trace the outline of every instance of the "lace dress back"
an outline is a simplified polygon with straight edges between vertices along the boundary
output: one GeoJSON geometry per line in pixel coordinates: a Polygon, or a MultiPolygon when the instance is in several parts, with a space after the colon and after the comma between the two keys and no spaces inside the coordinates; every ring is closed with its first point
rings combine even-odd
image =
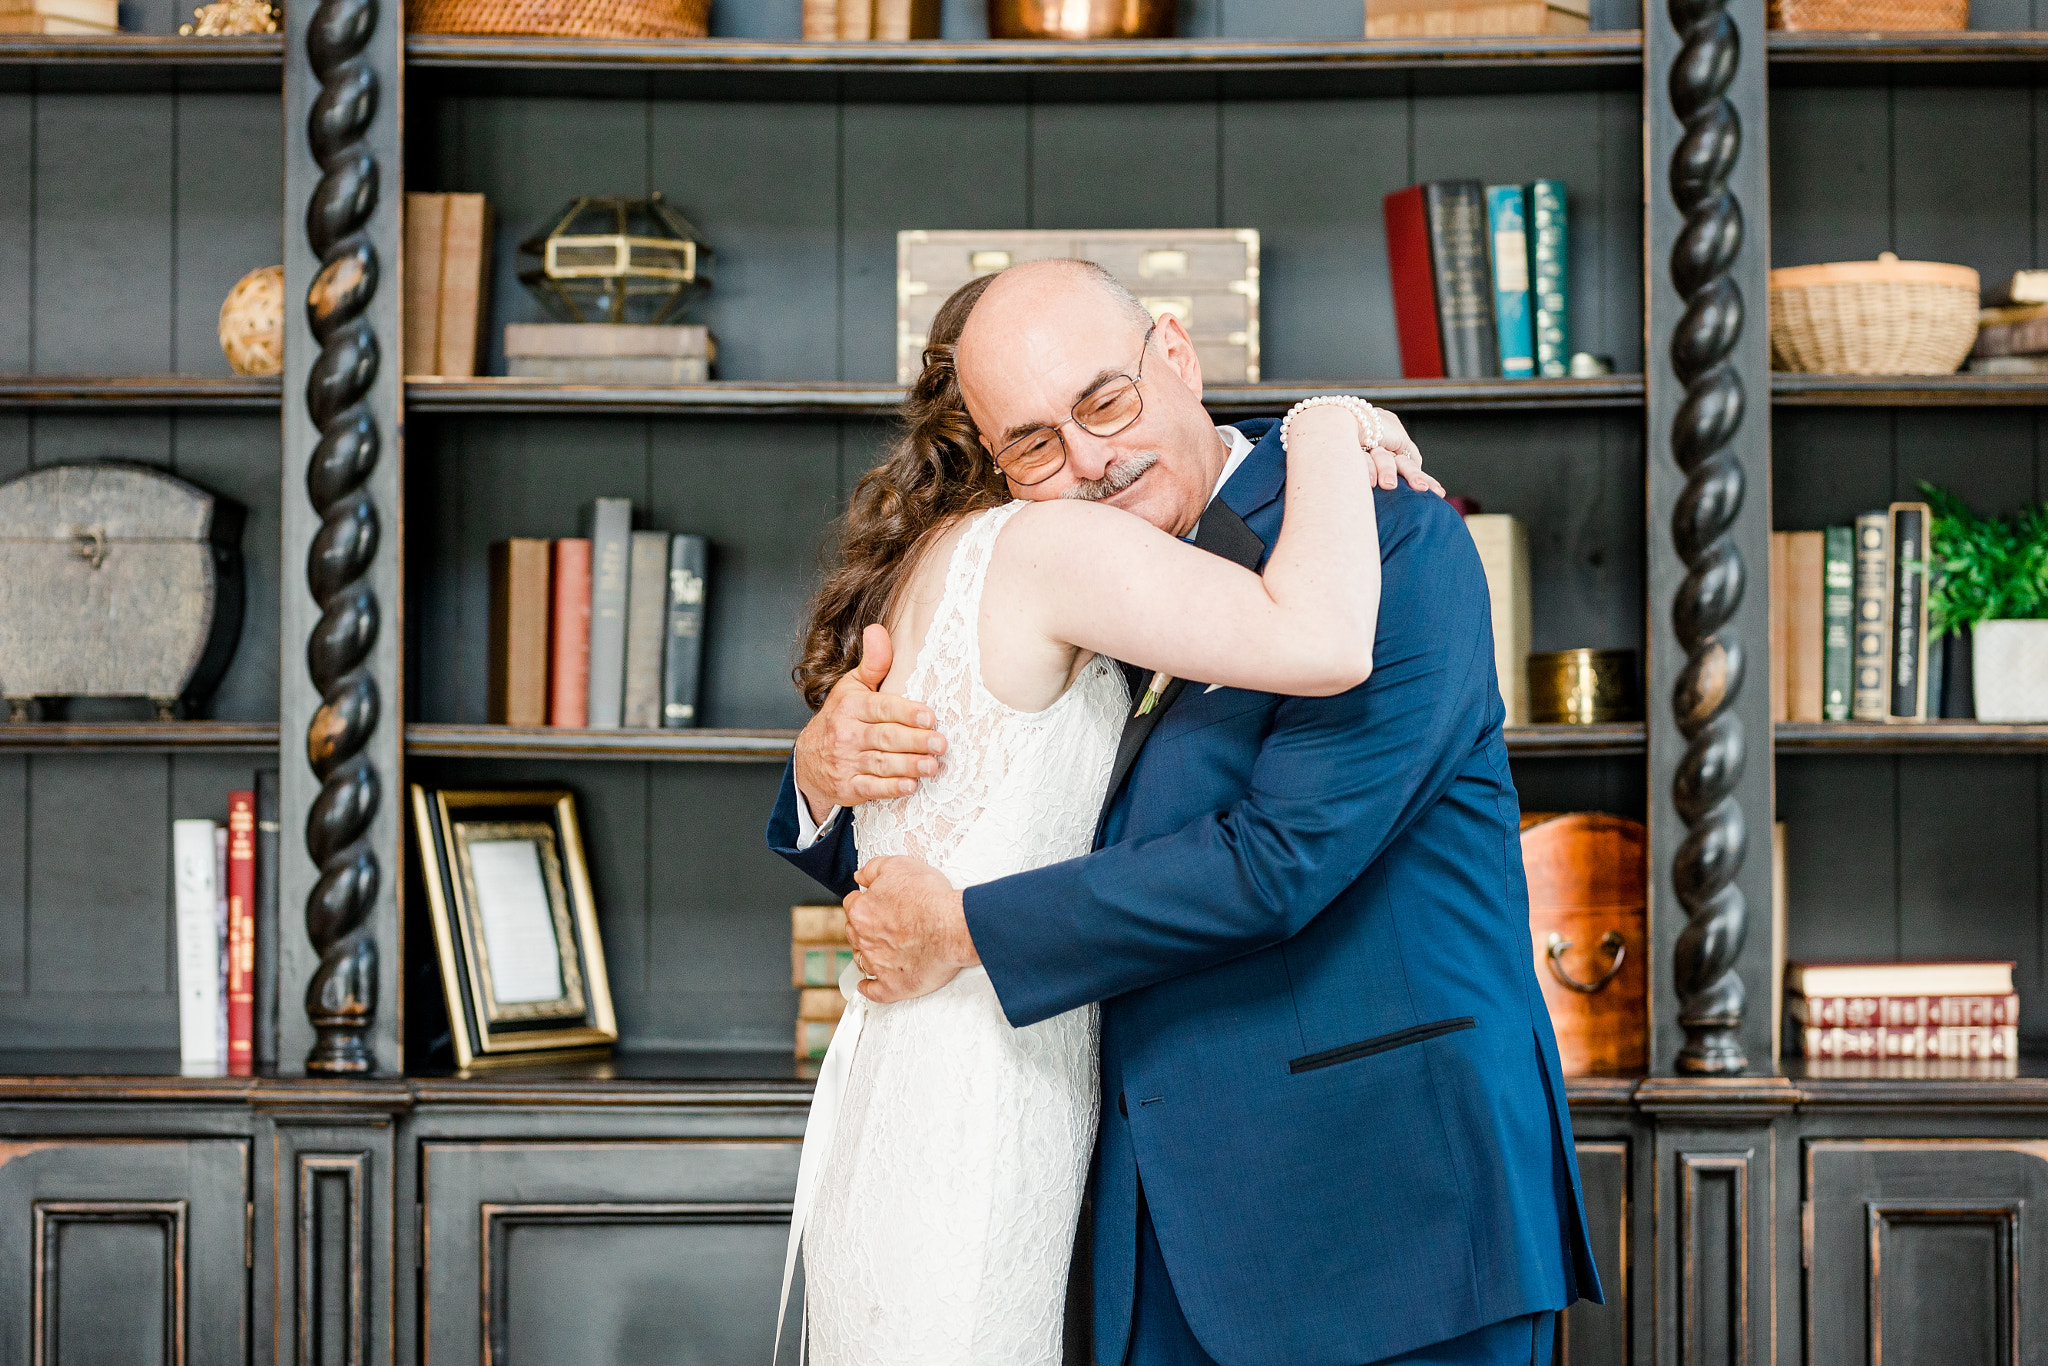
{"type": "MultiPolygon", "coordinates": [[[[805,1165],[817,1170],[815,1192],[799,1191],[809,1345],[818,1366],[889,1362],[894,1366],[1057,1366],[1075,1225],[1093,1146],[1098,1104],[1096,1010],[1091,1006],[1019,1030],[1008,1025],[985,971],[976,967],[924,999],[876,1007],[853,991],[824,1072],[843,1069],[843,1098],[824,1083],[806,1140],[805,1165]]],[[[978,628],[987,567],[1001,527],[1027,504],[1018,502],[976,516],[956,542],[938,606],[904,692],[928,703],[950,743],[945,771],[911,795],[858,808],[854,828],[860,855],[915,854],[963,887],[1088,853],[1128,703],[1122,675],[1108,660],[1093,658],[1045,711],[1022,712],[991,696],[982,679],[978,628]]]]}

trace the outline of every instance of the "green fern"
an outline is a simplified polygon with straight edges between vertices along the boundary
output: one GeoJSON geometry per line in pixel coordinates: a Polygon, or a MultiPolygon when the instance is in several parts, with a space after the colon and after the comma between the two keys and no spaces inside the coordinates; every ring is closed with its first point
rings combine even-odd
{"type": "Polygon", "coordinates": [[[2011,521],[1980,517],[1952,493],[1924,481],[1920,486],[1935,513],[1931,534],[1931,559],[1937,570],[1929,597],[1930,624],[1935,638],[1986,620],[2048,618],[2048,505],[2023,512],[2011,521]]]}

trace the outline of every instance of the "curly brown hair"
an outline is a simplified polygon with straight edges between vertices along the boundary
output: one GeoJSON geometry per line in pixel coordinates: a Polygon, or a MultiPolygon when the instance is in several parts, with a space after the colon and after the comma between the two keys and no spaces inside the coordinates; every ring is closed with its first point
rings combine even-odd
{"type": "Polygon", "coordinates": [[[861,478],[838,525],[839,561],[812,601],[793,678],[806,703],[816,710],[837,681],[860,663],[864,627],[884,621],[898,586],[936,535],[958,518],[1011,501],[1007,483],[981,441],[961,395],[954,363],[955,348],[969,314],[995,276],[989,274],[960,287],[942,305],[931,326],[921,375],[908,392],[901,412],[905,429],[888,458],[861,478]]]}

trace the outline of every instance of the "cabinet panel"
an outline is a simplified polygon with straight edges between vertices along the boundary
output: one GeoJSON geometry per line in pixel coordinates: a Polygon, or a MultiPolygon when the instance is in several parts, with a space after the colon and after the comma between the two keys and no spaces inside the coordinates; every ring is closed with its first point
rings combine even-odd
{"type": "Polygon", "coordinates": [[[1935,1362],[1950,1366],[2037,1366],[2048,1359],[2048,1304],[2020,1290],[2028,1275],[2038,1281],[2048,1245],[2040,1220],[2023,1221],[2022,1210],[2048,1203],[2048,1141],[1948,1140],[1813,1141],[1806,1155],[1809,1361],[1815,1366],[1935,1362]]]}
{"type": "Polygon", "coordinates": [[[1630,1360],[1629,1223],[1630,1144],[1625,1141],[1579,1141],[1576,1149],[1593,1256],[1602,1282],[1606,1303],[1601,1306],[1582,1301],[1562,1314],[1555,1357],[1560,1366],[1624,1366],[1630,1360]]]}
{"type": "Polygon", "coordinates": [[[247,1143],[240,1140],[46,1140],[0,1143],[0,1366],[208,1366],[247,1361],[247,1143]]]}
{"type": "Polygon", "coordinates": [[[423,1146],[425,1361],[436,1366],[531,1366],[576,1359],[662,1366],[759,1362],[771,1343],[799,1146],[796,1142],[678,1142],[430,1143],[423,1146]]]}

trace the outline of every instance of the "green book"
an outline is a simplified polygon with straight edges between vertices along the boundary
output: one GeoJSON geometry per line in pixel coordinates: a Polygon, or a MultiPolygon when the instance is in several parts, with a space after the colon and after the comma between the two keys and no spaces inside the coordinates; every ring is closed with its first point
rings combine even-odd
{"type": "Polygon", "coordinates": [[[1545,377],[1568,376],[1571,351],[1568,294],[1567,192],[1563,181],[1538,179],[1526,187],[1529,222],[1527,237],[1530,256],[1530,293],[1536,374],[1545,377]]]}
{"type": "Polygon", "coordinates": [[[1854,596],[1854,528],[1844,526],[1827,528],[1825,534],[1823,582],[1823,718],[1827,721],[1850,720],[1854,677],[1853,662],[1854,596]]]}

